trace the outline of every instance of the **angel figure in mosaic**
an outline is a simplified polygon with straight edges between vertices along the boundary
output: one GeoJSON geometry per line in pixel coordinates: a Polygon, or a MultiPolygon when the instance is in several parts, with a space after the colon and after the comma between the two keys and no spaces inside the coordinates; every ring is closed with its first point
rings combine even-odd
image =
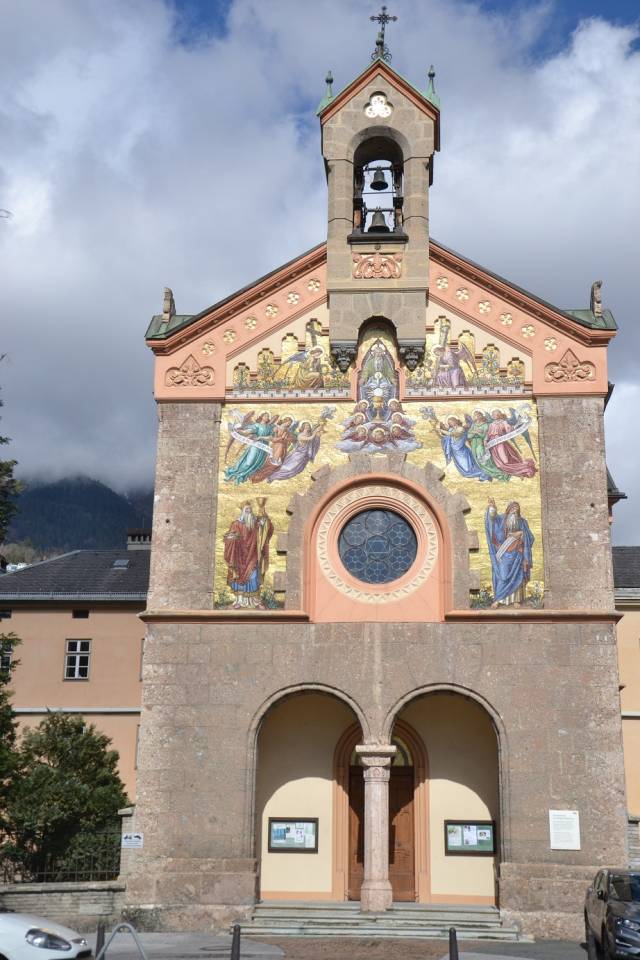
{"type": "Polygon", "coordinates": [[[255,421],[251,415],[239,422],[232,419],[228,426],[231,438],[239,443],[245,448],[233,465],[225,469],[224,478],[225,482],[233,482],[237,485],[246,481],[263,466],[271,450],[268,440],[274,432],[280,415],[272,416],[269,412],[263,411],[255,421]]]}
{"type": "Polygon", "coordinates": [[[423,418],[429,421],[434,431],[440,439],[446,465],[453,463],[458,473],[463,477],[469,479],[477,479],[482,482],[491,482],[493,478],[479,463],[475,457],[468,441],[468,432],[471,426],[471,419],[466,415],[464,424],[460,417],[452,415],[444,421],[438,419],[433,407],[422,407],[421,411],[423,418]]]}
{"type": "Polygon", "coordinates": [[[486,445],[490,418],[482,409],[476,408],[469,419],[467,414],[467,437],[475,462],[481,465],[484,472],[497,481],[506,482],[510,480],[510,475],[498,467],[494,462],[490,454],[487,457],[486,445]]]}
{"type": "Polygon", "coordinates": [[[483,467],[491,461],[497,468],[510,475],[524,479],[533,477],[537,471],[535,459],[521,455],[516,439],[522,435],[533,453],[529,429],[531,421],[526,411],[518,415],[514,408],[508,416],[502,409],[493,409],[489,417],[484,453],[480,460],[483,467]]]}
{"type": "Polygon", "coordinates": [[[309,463],[313,462],[320,448],[322,434],[326,428],[328,420],[333,419],[336,410],[336,406],[327,406],[323,410],[318,422],[314,425],[308,420],[301,421],[298,427],[294,446],[287,454],[279,467],[266,478],[269,483],[290,479],[301,473],[309,463]]]}
{"type": "Polygon", "coordinates": [[[446,342],[446,345],[433,347],[432,351],[435,358],[435,363],[433,375],[433,383],[434,387],[453,388],[463,388],[468,386],[468,380],[462,362],[467,363],[471,369],[473,378],[477,377],[477,367],[475,359],[465,344],[461,343],[456,347],[446,342]]]}
{"type": "Polygon", "coordinates": [[[278,420],[269,442],[270,453],[265,464],[250,476],[251,483],[259,483],[267,479],[281,467],[289,451],[294,445],[297,439],[297,428],[298,424],[291,415],[285,415],[278,420]]]}

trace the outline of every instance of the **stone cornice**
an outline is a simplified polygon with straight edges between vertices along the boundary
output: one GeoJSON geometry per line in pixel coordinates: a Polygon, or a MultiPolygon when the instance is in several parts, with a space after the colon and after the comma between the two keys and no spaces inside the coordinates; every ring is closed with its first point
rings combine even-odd
{"type": "MultiPolygon", "coordinates": [[[[583,622],[605,622],[617,623],[624,615],[619,611],[561,610],[519,608],[514,609],[484,610],[486,609],[452,610],[444,614],[444,623],[462,622],[519,623],[583,622]]],[[[230,623],[237,625],[245,623],[313,623],[307,611],[278,609],[272,610],[255,610],[245,613],[240,613],[230,610],[168,610],[147,610],[138,615],[146,623],[230,623]]]]}

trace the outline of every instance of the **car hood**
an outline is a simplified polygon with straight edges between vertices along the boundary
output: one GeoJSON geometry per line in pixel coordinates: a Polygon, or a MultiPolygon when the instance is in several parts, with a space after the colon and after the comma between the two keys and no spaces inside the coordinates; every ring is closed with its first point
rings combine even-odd
{"type": "Polygon", "coordinates": [[[610,912],[615,916],[640,922],[640,903],[636,902],[629,902],[610,900],[609,905],[610,912]]]}
{"type": "Polygon", "coordinates": [[[78,932],[60,924],[42,917],[34,915],[19,913],[0,912],[0,931],[4,930],[19,933],[34,928],[44,929],[52,933],[71,941],[82,936],[78,932]]]}

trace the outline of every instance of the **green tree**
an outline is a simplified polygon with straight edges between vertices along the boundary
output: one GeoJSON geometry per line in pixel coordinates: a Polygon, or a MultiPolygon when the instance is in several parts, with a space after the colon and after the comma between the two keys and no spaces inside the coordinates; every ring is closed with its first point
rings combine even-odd
{"type": "Polygon", "coordinates": [[[5,850],[5,855],[21,864],[35,877],[55,861],[59,869],[87,854],[99,854],[103,847],[103,834],[109,834],[107,843],[117,842],[117,810],[129,803],[117,769],[118,752],[109,748],[111,741],[92,725],[86,725],[81,716],[50,713],[36,728],[25,731],[17,752],[17,767],[7,796],[7,819],[10,841],[5,850]]]}
{"type": "MultiPolygon", "coordinates": [[[[19,491],[19,485],[13,473],[17,460],[0,460],[0,545],[4,542],[9,524],[17,509],[15,499],[19,491]]],[[[0,435],[0,446],[9,443],[9,438],[0,435]]],[[[4,405],[0,397],[0,408],[4,405]]],[[[0,355],[0,360],[4,359],[0,355]]]]}
{"type": "Polygon", "coordinates": [[[8,794],[17,766],[16,740],[17,736],[17,725],[11,704],[12,693],[10,686],[13,673],[19,661],[14,658],[14,651],[21,642],[15,633],[0,634],[0,830],[6,830],[5,815],[8,794]]]}

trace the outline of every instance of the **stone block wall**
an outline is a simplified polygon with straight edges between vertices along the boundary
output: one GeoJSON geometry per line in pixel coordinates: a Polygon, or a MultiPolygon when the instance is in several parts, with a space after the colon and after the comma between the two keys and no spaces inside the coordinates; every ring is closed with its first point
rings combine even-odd
{"type": "Polygon", "coordinates": [[[0,886],[0,905],[2,909],[44,917],[83,932],[92,932],[96,930],[98,922],[102,921],[109,925],[120,919],[124,900],[125,883],[118,881],[103,882],[6,884],[0,886]]]}

